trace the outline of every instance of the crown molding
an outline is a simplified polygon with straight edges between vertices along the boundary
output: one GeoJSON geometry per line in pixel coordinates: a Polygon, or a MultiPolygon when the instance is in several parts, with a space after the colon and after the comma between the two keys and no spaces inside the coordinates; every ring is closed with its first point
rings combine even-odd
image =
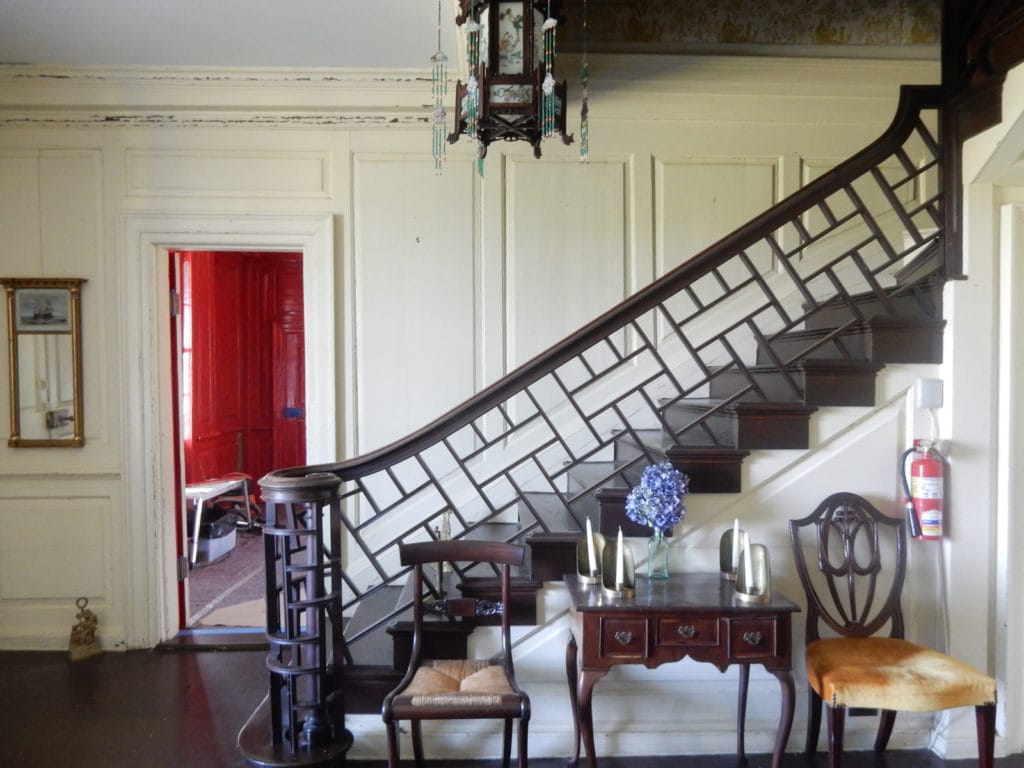
{"type": "MultiPolygon", "coordinates": [[[[0,128],[240,127],[314,129],[386,129],[421,128],[432,120],[433,102],[429,70],[319,70],[159,68],[63,68],[11,65],[0,66],[0,128]]],[[[940,70],[936,61],[856,58],[790,58],[757,56],[596,54],[589,57],[594,116],[612,117],[654,98],[667,115],[677,114],[728,120],[736,107],[732,102],[726,107],[721,97],[750,95],[804,102],[834,96],[838,88],[846,98],[884,99],[886,110],[900,83],[937,83],[940,70]]],[[[558,78],[570,80],[570,92],[576,92],[582,62],[578,54],[560,56],[558,78]]],[[[742,119],[765,118],[760,106],[754,115],[742,114],[742,119]]],[[[458,77],[457,71],[449,70],[450,81],[458,77]]]]}
{"type": "Polygon", "coordinates": [[[429,70],[300,70],[169,68],[62,68],[19,65],[0,66],[0,124],[8,127],[28,124],[60,127],[115,126],[213,126],[255,124],[271,127],[331,127],[341,125],[419,125],[429,117],[430,87],[429,70]]]}

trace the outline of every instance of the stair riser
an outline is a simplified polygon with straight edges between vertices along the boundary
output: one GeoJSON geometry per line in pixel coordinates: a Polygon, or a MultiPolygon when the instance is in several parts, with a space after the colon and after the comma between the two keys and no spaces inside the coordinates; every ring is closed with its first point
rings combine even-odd
{"type": "Polygon", "coordinates": [[[531,578],[541,581],[561,581],[565,573],[573,573],[576,567],[576,547],[580,532],[565,532],[561,533],[540,534],[529,538],[532,562],[531,578]]]}
{"type": "MultiPolygon", "coordinates": [[[[807,448],[809,444],[809,412],[782,412],[764,413],[722,410],[709,418],[706,423],[717,439],[719,447],[732,447],[745,450],[758,449],[776,449],[807,448]]],[[[673,406],[668,420],[673,429],[681,429],[706,410],[696,406],[673,406]]],[[[681,446],[702,445],[701,438],[693,439],[684,434],[679,442],[681,446]]],[[[695,428],[689,432],[703,434],[702,430],[695,428]]]]}
{"type": "Polygon", "coordinates": [[[779,416],[740,417],[737,421],[737,447],[748,450],[761,449],[805,449],[809,447],[809,416],[798,418],[779,416]]]}
{"type": "Polygon", "coordinates": [[[741,487],[742,463],[747,452],[691,450],[682,449],[676,446],[665,447],[666,440],[663,432],[640,434],[649,441],[646,454],[632,438],[625,438],[616,442],[616,459],[623,462],[643,457],[641,467],[652,461],[657,462],[667,460],[689,477],[689,493],[738,493],[741,487]]]}
{"type": "MultiPolygon", "coordinates": [[[[778,402],[801,402],[808,405],[825,406],[874,406],[875,388],[875,371],[804,371],[792,371],[792,379],[803,392],[803,398],[798,398],[780,371],[763,371],[755,372],[751,375],[768,400],[778,402]]],[[[748,379],[738,371],[730,371],[719,375],[712,381],[711,396],[717,398],[729,398],[750,385],[748,379]]],[[[744,401],[757,401],[762,399],[754,389],[739,397],[744,401]]]]}
{"type": "MultiPolygon", "coordinates": [[[[809,349],[815,344],[815,334],[810,332],[795,333],[771,341],[770,347],[782,362],[807,353],[810,357],[829,359],[847,358],[868,360],[875,363],[917,363],[928,364],[941,363],[943,325],[941,321],[922,321],[921,325],[898,323],[888,323],[877,317],[870,326],[853,328],[808,353],[809,349]]],[[[757,365],[775,364],[760,348],[757,354],[757,365]]]]}
{"type": "Polygon", "coordinates": [[[873,331],[869,359],[881,363],[904,363],[937,364],[942,362],[943,330],[940,326],[932,329],[922,329],[910,327],[886,329],[884,332],[877,329],[873,331]]]}
{"type": "Polygon", "coordinates": [[[647,537],[651,535],[651,529],[634,522],[627,517],[625,509],[625,504],[629,491],[625,489],[605,489],[598,494],[600,514],[598,530],[609,540],[617,536],[620,526],[624,537],[647,537]]]}
{"type": "Polygon", "coordinates": [[[345,672],[345,677],[343,686],[345,711],[351,714],[380,714],[384,697],[398,686],[404,673],[388,668],[360,667],[349,668],[345,672]]]}
{"type": "MultiPolygon", "coordinates": [[[[720,412],[705,420],[704,427],[692,427],[676,441],[681,446],[736,446],[736,429],[735,420],[731,414],[720,412]]],[[[666,420],[672,432],[677,432],[686,427],[707,411],[707,407],[681,404],[669,408],[665,413],[666,420]]]]}
{"type": "Polygon", "coordinates": [[[748,453],[744,451],[700,452],[688,452],[684,449],[672,449],[670,453],[670,459],[675,467],[688,476],[690,493],[739,493],[742,488],[742,464],[748,453]]]}

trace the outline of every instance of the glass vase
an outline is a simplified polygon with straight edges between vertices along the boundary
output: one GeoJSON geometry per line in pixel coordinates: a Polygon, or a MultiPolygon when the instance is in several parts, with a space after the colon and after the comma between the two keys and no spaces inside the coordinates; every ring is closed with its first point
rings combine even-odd
{"type": "Polygon", "coordinates": [[[657,529],[653,533],[648,542],[648,577],[652,579],[667,579],[669,575],[669,545],[663,530],[657,529]]]}

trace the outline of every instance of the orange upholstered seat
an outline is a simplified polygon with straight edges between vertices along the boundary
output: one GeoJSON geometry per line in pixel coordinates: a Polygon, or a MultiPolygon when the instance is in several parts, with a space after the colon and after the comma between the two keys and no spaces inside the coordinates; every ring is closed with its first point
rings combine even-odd
{"type": "Polygon", "coordinates": [[[901,639],[884,637],[864,638],[833,638],[814,641],[806,649],[806,664],[808,683],[824,701],[836,706],[903,711],[932,711],[963,706],[977,706],[996,701],[996,682],[993,678],[950,656],[901,639]]]}
{"type": "Polygon", "coordinates": [[[830,495],[809,516],[789,522],[797,569],[807,597],[806,668],[809,691],[807,752],[816,752],[823,704],[828,714],[829,768],[840,768],[847,708],[874,709],[882,711],[874,749],[880,753],[887,746],[897,711],[932,711],[964,706],[976,707],[980,768],[993,768],[996,680],[953,657],[905,640],[900,595],[906,571],[906,533],[903,519],[885,516],[864,499],[848,492],[830,495]],[[831,636],[822,638],[822,629],[831,636]]]}

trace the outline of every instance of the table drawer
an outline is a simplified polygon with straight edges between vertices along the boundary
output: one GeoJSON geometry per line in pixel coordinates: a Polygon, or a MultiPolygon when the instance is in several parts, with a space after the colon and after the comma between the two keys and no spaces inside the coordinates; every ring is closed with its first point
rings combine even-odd
{"type": "Polygon", "coordinates": [[[674,617],[659,618],[657,629],[657,645],[662,646],[691,646],[712,647],[719,645],[719,620],[715,617],[682,618],[674,617]]]}
{"type": "Polygon", "coordinates": [[[647,619],[638,618],[602,617],[600,635],[600,657],[607,659],[644,659],[647,655],[647,619]]]}
{"type": "Polygon", "coordinates": [[[730,658],[734,660],[748,660],[775,657],[777,653],[777,640],[776,617],[763,617],[761,618],[734,618],[729,620],[730,658]]]}

